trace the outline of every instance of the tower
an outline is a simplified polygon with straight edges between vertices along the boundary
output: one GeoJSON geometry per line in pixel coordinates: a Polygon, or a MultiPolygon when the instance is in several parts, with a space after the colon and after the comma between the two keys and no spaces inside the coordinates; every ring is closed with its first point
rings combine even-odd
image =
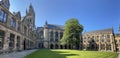
{"type": "Polygon", "coordinates": [[[48,24],[46,20],[44,27],[44,48],[49,48],[49,34],[48,36],[49,33],[48,24]]]}

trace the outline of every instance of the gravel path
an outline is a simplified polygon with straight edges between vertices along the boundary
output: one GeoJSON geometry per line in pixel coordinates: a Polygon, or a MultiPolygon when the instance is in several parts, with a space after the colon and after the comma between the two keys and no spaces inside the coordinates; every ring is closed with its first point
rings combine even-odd
{"type": "Polygon", "coordinates": [[[27,51],[18,52],[14,52],[6,54],[2,54],[1,53],[0,58],[22,58],[27,55],[37,50],[25,50],[27,51]]]}

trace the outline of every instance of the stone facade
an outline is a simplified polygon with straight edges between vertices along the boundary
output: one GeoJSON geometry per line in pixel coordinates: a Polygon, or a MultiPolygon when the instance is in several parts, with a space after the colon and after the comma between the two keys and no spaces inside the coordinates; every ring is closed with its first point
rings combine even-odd
{"type": "Polygon", "coordinates": [[[29,7],[29,10],[26,11],[26,15],[23,17],[21,17],[21,13],[19,12],[15,12],[11,13],[9,10],[10,6],[9,0],[3,0],[1,1],[0,2],[0,52],[7,52],[12,51],[25,50],[29,49],[38,48],[38,44],[39,42],[38,37],[39,37],[35,27],[35,13],[33,8],[31,4],[29,7]]]}
{"type": "Polygon", "coordinates": [[[110,29],[99,30],[90,32],[85,32],[83,35],[83,49],[88,50],[93,50],[106,51],[116,51],[115,47],[116,49],[115,44],[115,38],[114,33],[112,28],[108,28],[110,29]]]}
{"type": "MultiPolygon", "coordinates": [[[[53,49],[72,49],[73,48],[70,44],[66,45],[61,45],[60,42],[61,37],[62,38],[64,31],[64,26],[52,24],[48,24],[46,20],[44,27],[38,27],[37,29],[39,33],[40,38],[39,36],[40,40],[40,45],[38,45],[42,48],[53,49]]],[[[81,40],[79,48],[82,49],[82,42],[81,40]]]]}
{"type": "MultiPolygon", "coordinates": [[[[120,46],[119,42],[117,44],[116,41],[119,41],[120,41],[120,34],[115,34],[113,28],[107,28],[109,29],[98,30],[90,32],[85,32],[81,35],[83,36],[80,36],[80,41],[81,39],[79,46],[78,45],[79,49],[87,50],[91,50],[106,51],[111,51],[115,52],[116,51],[120,51],[120,46]]],[[[41,45],[40,43],[41,48],[45,48],[56,49],[72,49],[71,45],[64,45],[64,46],[60,44],[60,39],[62,38],[64,30],[63,26],[51,24],[48,24],[46,21],[44,27],[39,27],[38,30],[40,38],[40,41],[41,45]]]]}

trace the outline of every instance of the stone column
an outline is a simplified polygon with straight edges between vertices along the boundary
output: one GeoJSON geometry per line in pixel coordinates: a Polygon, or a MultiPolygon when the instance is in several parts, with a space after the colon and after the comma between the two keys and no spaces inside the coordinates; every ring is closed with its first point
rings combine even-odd
{"type": "Polygon", "coordinates": [[[53,36],[55,42],[55,31],[53,33],[54,35],[53,36]]]}
{"type": "Polygon", "coordinates": [[[106,34],[104,35],[105,47],[105,51],[107,51],[107,43],[106,34]]]}
{"type": "Polygon", "coordinates": [[[101,51],[101,38],[100,40],[101,36],[100,34],[99,37],[99,51],[101,51]]]}
{"type": "Polygon", "coordinates": [[[110,34],[111,44],[111,50],[114,51],[114,43],[113,45],[114,42],[112,36],[112,34],[110,34]]]}
{"type": "Polygon", "coordinates": [[[24,43],[23,38],[21,35],[20,40],[20,50],[23,50],[23,41],[24,43]]]}
{"type": "Polygon", "coordinates": [[[7,30],[5,33],[3,46],[3,51],[9,51],[9,44],[10,34],[7,30]]]}
{"type": "Polygon", "coordinates": [[[15,35],[14,40],[14,49],[12,50],[16,51],[17,49],[16,44],[17,46],[17,36],[14,34],[15,35]]]}

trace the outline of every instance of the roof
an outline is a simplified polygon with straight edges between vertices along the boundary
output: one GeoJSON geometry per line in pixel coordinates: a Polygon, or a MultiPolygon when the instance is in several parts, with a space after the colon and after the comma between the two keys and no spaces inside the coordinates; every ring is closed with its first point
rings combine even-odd
{"type": "Polygon", "coordinates": [[[61,25],[49,24],[44,25],[48,27],[47,28],[53,29],[57,29],[64,30],[64,26],[61,25]]]}
{"type": "Polygon", "coordinates": [[[85,32],[84,34],[93,33],[113,33],[113,29],[111,28],[107,28],[109,29],[97,30],[89,32],[85,32]]]}
{"type": "Polygon", "coordinates": [[[43,30],[45,28],[41,27],[37,27],[37,32],[39,30],[43,30]]]}
{"type": "Polygon", "coordinates": [[[120,37],[120,34],[115,34],[116,37],[120,37]]]}

